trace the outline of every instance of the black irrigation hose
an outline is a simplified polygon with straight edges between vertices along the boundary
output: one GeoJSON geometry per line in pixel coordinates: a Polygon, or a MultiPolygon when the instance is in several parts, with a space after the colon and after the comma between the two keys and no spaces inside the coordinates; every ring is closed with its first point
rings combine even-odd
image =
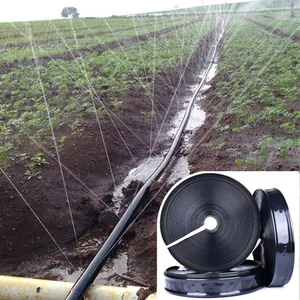
{"type": "Polygon", "coordinates": [[[93,282],[109,256],[118,244],[119,240],[126,230],[134,214],[137,210],[145,194],[153,181],[157,179],[165,169],[172,157],[181,139],[182,134],[187,124],[196,96],[203,85],[210,69],[214,61],[219,43],[222,38],[223,32],[223,23],[222,26],[222,32],[217,40],[208,66],[204,74],[202,79],[192,97],[187,108],[183,119],[179,127],[170,149],[164,159],[161,163],[148,179],[134,198],[122,217],[117,224],[103,245],[90,264],[82,274],[71,289],[65,300],[76,300],[80,299],[88,288],[93,282]]]}

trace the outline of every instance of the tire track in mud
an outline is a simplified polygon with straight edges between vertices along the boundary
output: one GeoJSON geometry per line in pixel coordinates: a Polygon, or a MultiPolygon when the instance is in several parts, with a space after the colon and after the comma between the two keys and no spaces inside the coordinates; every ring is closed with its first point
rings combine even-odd
{"type": "Polygon", "coordinates": [[[263,24],[259,22],[247,17],[243,17],[243,19],[247,20],[248,22],[252,23],[257,26],[279,37],[286,37],[292,39],[294,42],[299,43],[300,43],[300,35],[296,34],[293,34],[291,35],[281,30],[268,25],[263,24]]]}
{"type": "MultiPolygon", "coordinates": [[[[169,33],[177,30],[184,27],[187,27],[198,22],[200,22],[204,19],[200,18],[193,21],[187,23],[174,26],[156,31],[151,32],[147,34],[139,35],[132,38],[119,40],[117,41],[104,44],[100,44],[87,48],[82,48],[72,52],[69,51],[60,53],[52,56],[46,55],[38,58],[39,64],[45,66],[50,61],[55,60],[59,60],[70,61],[83,56],[87,53],[97,52],[100,55],[105,52],[110,50],[114,50],[121,47],[125,46],[127,47],[132,45],[141,41],[146,41],[156,37],[162,36],[169,33]]],[[[0,74],[5,74],[9,73],[13,69],[19,69],[25,66],[35,66],[36,64],[35,59],[25,59],[21,61],[0,62],[0,74]]]]}

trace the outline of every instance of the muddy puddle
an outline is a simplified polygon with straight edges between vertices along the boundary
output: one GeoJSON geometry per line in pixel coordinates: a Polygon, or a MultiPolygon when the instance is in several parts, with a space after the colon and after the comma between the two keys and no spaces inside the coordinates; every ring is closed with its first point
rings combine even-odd
{"type": "MultiPolygon", "coordinates": [[[[120,276],[127,273],[127,260],[128,260],[126,252],[120,252],[116,258],[108,262],[105,265],[94,281],[94,284],[99,285],[106,285],[108,284],[112,286],[122,286],[124,285],[122,280],[120,280],[120,276]]],[[[78,279],[85,269],[86,266],[77,268],[74,272],[74,270],[70,268],[53,268],[42,278],[52,280],[56,280],[68,282],[74,282],[78,279]]]]}
{"type": "MultiPolygon", "coordinates": [[[[64,257],[61,252],[57,252],[46,259],[43,263],[46,267],[36,276],[31,276],[50,280],[55,280],[69,282],[75,282],[80,276],[101,247],[105,240],[105,237],[99,237],[99,232],[93,232],[81,238],[77,244],[71,244],[64,249],[65,255],[73,262],[73,266],[67,265],[64,257]]],[[[127,249],[123,246],[121,251],[116,255],[108,260],[96,278],[94,282],[97,285],[124,286],[124,280],[121,276],[127,274],[128,270],[127,265],[128,260],[127,253],[127,249]]]]}

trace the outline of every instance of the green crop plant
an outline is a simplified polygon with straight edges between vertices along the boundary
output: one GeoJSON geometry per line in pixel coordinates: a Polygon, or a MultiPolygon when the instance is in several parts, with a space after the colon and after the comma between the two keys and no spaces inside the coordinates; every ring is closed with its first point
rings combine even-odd
{"type": "Polygon", "coordinates": [[[58,150],[60,153],[63,149],[65,142],[67,138],[67,136],[62,136],[58,141],[58,150]]]}
{"type": "Polygon", "coordinates": [[[215,156],[218,157],[221,150],[222,149],[223,149],[226,143],[227,142],[223,141],[221,142],[216,146],[214,147],[216,151],[215,152],[215,156]]]}
{"type": "Polygon", "coordinates": [[[119,113],[122,111],[122,102],[124,101],[118,101],[120,100],[116,97],[114,97],[112,102],[113,104],[114,110],[119,113]]]}
{"type": "Polygon", "coordinates": [[[151,112],[144,112],[144,120],[149,120],[155,117],[156,113],[154,110],[149,111],[151,112]]]}
{"type": "Polygon", "coordinates": [[[30,159],[33,165],[36,166],[42,166],[48,164],[48,163],[45,158],[43,154],[44,153],[38,152],[34,154],[30,159]]]}
{"type": "Polygon", "coordinates": [[[43,154],[44,153],[38,152],[33,155],[33,156],[29,158],[29,156],[25,155],[25,158],[29,159],[29,163],[28,161],[27,166],[25,173],[26,178],[29,180],[34,178],[41,179],[42,177],[42,166],[49,164],[46,160],[43,154]]]}
{"type": "Polygon", "coordinates": [[[42,172],[39,168],[38,170],[34,164],[29,164],[28,163],[27,168],[25,172],[25,175],[28,180],[36,178],[38,179],[42,179],[42,172]]]}
{"type": "Polygon", "coordinates": [[[241,166],[245,163],[244,159],[238,158],[236,160],[235,158],[235,163],[237,166],[241,166]]]}
{"type": "Polygon", "coordinates": [[[265,136],[260,140],[258,144],[258,148],[265,159],[267,158],[271,149],[271,144],[273,140],[274,139],[270,136],[265,136]]]}
{"type": "Polygon", "coordinates": [[[254,157],[249,158],[245,159],[245,163],[258,167],[262,166],[261,165],[261,162],[258,158],[254,157]]]}
{"type": "Polygon", "coordinates": [[[292,150],[293,147],[299,147],[300,145],[300,138],[296,139],[287,139],[279,141],[279,142],[276,153],[277,156],[282,158],[287,162],[289,161],[289,157],[290,155],[289,150],[292,150]]]}
{"type": "Polygon", "coordinates": [[[278,156],[284,158],[284,159],[287,163],[289,159],[289,152],[287,147],[285,146],[279,146],[276,153],[278,156]]]}
{"type": "Polygon", "coordinates": [[[105,113],[105,108],[106,107],[102,106],[98,108],[97,109],[96,111],[100,119],[104,119],[105,113]]]}
{"type": "Polygon", "coordinates": [[[284,128],[285,132],[286,132],[293,135],[294,136],[298,128],[298,127],[295,123],[287,122],[283,124],[282,123],[281,127],[284,128]]]}

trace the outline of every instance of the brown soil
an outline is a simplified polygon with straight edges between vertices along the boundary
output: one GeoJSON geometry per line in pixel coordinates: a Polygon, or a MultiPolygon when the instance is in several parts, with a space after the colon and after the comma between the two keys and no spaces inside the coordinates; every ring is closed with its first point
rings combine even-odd
{"type": "MultiPolygon", "coordinates": [[[[14,183],[44,223],[50,228],[53,235],[60,245],[64,245],[72,239],[72,228],[67,206],[66,197],[58,164],[52,159],[56,157],[54,149],[48,149],[49,153],[46,158],[50,165],[43,167],[43,178],[27,180],[24,178],[25,166],[15,165],[7,171],[14,183]],[[52,217],[56,216],[54,223],[52,217]]],[[[0,235],[2,239],[1,248],[1,257],[6,260],[21,260],[30,256],[34,253],[44,252],[45,248],[52,252],[55,248],[51,240],[45,233],[43,229],[33,216],[14,189],[2,175],[0,183],[1,207],[1,221],[0,235]]],[[[81,180],[97,195],[102,199],[105,194],[113,189],[109,168],[98,125],[93,121],[87,119],[80,136],[71,136],[66,142],[64,149],[61,153],[61,162],[81,180]]],[[[142,112],[151,110],[150,101],[141,101],[141,98],[133,94],[123,100],[124,107],[123,114],[119,116],[135,133],[141,140],[137,139],[133,134],[118,121],[114,119],[116,126],[126,141],[133,156],[137,159],[142,157],[148,153],[147,140],[149,136],[149,123],[144,120],[142,112]],[[126,122],[127,117],[130,121],[126,122]]],[[[97,223],[99,214],[105,207],[96,197],[83,186],[68,172],[64,170],[65,179],[74,219],[78,236],[82,235],[86,229],[92,227],[97,223]]],[[[107,149],[111,159],[113,172],[117,183],[124,176],[126,171],[134,164],[132,157],[121,140],[119,135],[110,121],[106,120],[101,122],[102,129],[107,149]]],[[[57,131],[57,136],[68,133],[64,127],[61,132],[57,131]]],[[[41,150],[34,145],[30,145],[28,140],[28,146],[33,147],[36,152],[41,150]]],[[[31,150],[25,148],[23,152],[31,150]]]]}
{"type": "Polygon", "coordinates": [[[280,37],[284,37],[291,38],[294,42],[299,43],[300,43],[300,35],[296,34],[291,35],[286,33],[286,32],[281,31],[281,30],[268,25],[263,24],[254,20],[250,18],[244,17],[244,19],[264,29],[272,34],[273,34],[280,37]]]}
{"type": "MultiPolygon", "coordinates": [[[[108,268],[112,266],[112,262],[116,257],[118,252],[122,252],[126,251],[128,259],[127,262],[127,271],[124,275],[116,273],[107,279],[107,284],[120,286],[135,285],[146,287],[139,290],[137,294],[140,300],[144,300],[149,295],[156,291],[156,260],[156,237],[157,215],[160,205],[170,186],[165,183],[154,182],[151,186],[148,193],[144,198],[142,207],[139,212],[138,217],[134,223],[128,230],[124,236],[122,243],[113,254],[106,264],[108,268]]],[[[57,276],[51,275],[51,269],[60,269],[62,270],[71,268],[59,251],[54,253],[42,256],[34,254],[30,259],[23,261],[19,264],[12,263],[6,264],[0,268],[2,274],[25,277],[40,278],[51,280],[62,280],[57,276]]],[[[84,247],[70,245],[65,251],[68,257],[76,267],[85,268],[96,254],[100,247],[91,246],[84,247]]],[[[95,238],[101,236],[105,238],[111,231],[117,222],[117,219],[111,213],[103,211],[99,221],[94,227],[92,236],[95,238]]],[[[123,212],[130,203],[138,189],[142,186],[142,182],[133,181],[124,191],[123,208],[123,212]]],[[[72,280],[74,281],[78,278],[74,276],[72,280]]]]}
{"type": "MultiPolygon", "coordinates": [[[[55,160],[56,156],[54,147],[50,147],[46,156],[49,165],[43,167],[43,179],[24,179],[25,167],[17,164],[11,167],[7,171],[12,181],[44,223],[51,228],[51,233],[61,246],[72,240],[73,234],[61,174],[58,165],[55,160]],[[55,222],[52,221],[55,215],[55,222]]],[[[112,165],[112,169],[117,183],[135,163],[120,137],[119,132],[126,142],[131,153],[137,161],[149,153],[148,145],[150,125],[150,121],[145,119],[144,113],[151,111],[151,103],[138,93],[133,93],[122,99],[123,112],[117,116],[124,122],[122,123],[112,116],[119,133],[107,117],[101,123],[101,127],[112,165]],[[129,127],[125,128],[124,123],[129,127]]],[[[36,253],[55,250],[55,246],[51,240],[17,193],[2,174],[0,180],[1,210],[0,215],[1,221],[0,234],[2,241],[0,254],[3,260],[22,260],[31,256],[32,252],[36,253]]],[[[98,124],[95,121],[94,116],[91,115],[91,119],[87,119],[82,127],[82,133],[78,136],[71,135],[66,128],[57,128],[56,132],[57,136],[65,135],[69,136],[60,155],[61,163],[87,185],[90,190],[102,199],[106,193],[111,192],[114,188],[105,151],[98,124]]],[[[97,223],[99,214],[105,207],[96,197],[83,186],[68,172],[64,169],[66,184],[78,236],[82,235],[86,229],[92,227],[97,223]]],[[[156,106],[160,103],[164,107],[158,107],[161,116],[165,115],[163,108],[167,106],[173,93],[164,86],[164,79],[170,78],[171,74],[162,75],[162,79],[157,81],[156,106]]],[[[40,151],[36,146],[27,141],[27,147],[21,150],[25,152],[40,151]]],[[[176,112],[175,104],[171,110],[168,119],[176,112]]],[[[162,118],[157,118],[157,126],[155,132],[162,122],[162,118]]]]}
{"type": "MultiPolygon", "coordinates": [[[[202,18],[183,24],[173,26],[170,28],[160,30],[146,34],[133,37],[134,38],[128,39],[118,40],[118,41],[105,44],[99,44],[88,48],[84,48],[78,49],[72,53],[68,52],[65,52],[50,56],[39,57],[39,64],[46,65],[49,61],[61,59],[66,61],[83,56],[87,53],[95,52],[101,55],[103,52],[116,49],[120,47],[126,46],[130,46],[141,41],[146,41],[154,37],[154,36],[158,37],[169,33],[184,27],[186,27],[198,22],[202,21],[202,18]]],[[[31,59],[25,59],[21,61],[1,62],[0,63],[1,74],[5,74],[9,72],[13,69],[17,69],[23,66],[35,66],[36,64],[35,60],[31,59]]]]}
{"type": "MultiPolygon", "coordinates": [[[[113,186],[103,144],[98,126],[91,115],[91,119],[86,119],[79,136],[69,135],[65,128],[57,128],[56,136],[65,135],[70,137],[66,142],[61,153],[61,161],[67,169],[64,169],[66,184],[78,237],[94,230],[97,235],[104,237],[111,231],[117,219],[97,198],[97,196],[110,206],[112,197],[113,186]],[[68,169],[87,185],[90,191],[80,184],[68,169]]],[[[67,264],[60,253],[49,254],[57,249],[42,227],[5,177],[0,175],[0,237],[2,241],[0,249],[1,262],[0,274],[36,277],[42,276],[54,266],[67,264]]],[[[24,180],[25,167],[19,164],[15,164],[7,170],[7,174],[32,208],[41,219],[61,247],[75,240],[73,232],[60,171],[56,161],[55,149],[51,148],[45,154],[47,160],[50,164],[43,167],[43,179],[24,180]]],[[[155,195],[154,199],[124,238],[122,246],[127,248],[129,275],[144,282],[155,291],[156,279],[156,221],[159,204],[169,187],[154,182],[144,200],[146,204],[155,195]]],[[[214,31],[200,42],[198,50],[191,58],[186,68],[178,67],[157,75],[155,85],[155,104],[159,110],[155,122],[153,137],[154,139],[165,115],[175,87],[179,84],[177,95],[187,95],[191,93],[186,87],[197,82],[196,71],[200,69],[205,59],[202,53],[207,53],[207,48],[211,43],[214,36],[214,31]],[[180,74],[185,71],[184,79],[180,82],[180,74]]],[[[146,157],[149,153],[149,144],[150,121],[144,118],[144,113],[151,111],[151,102],[140,92],[136,91],[123,98],[122,111],[118,116],[128,127],[127,128],[114,117],[116,125],[136,160],[146,157]],[[128,128],[134,131],[133,135],[128,128]]],[[[100,121],[107,149],[111,159],[113,171],[117,185],[135,163],[121,140],[115,128],[107,117],[100,121]]],[[[84,253],[76,252],[71,258],[77,262],[89,261],[95,253],[96,249],[84,253]]],[[[136,190],[136,182],[123,192],[126,196],[122,204],[123,212],[136,190]]],[[[24,138],[24,151],[41,151],[24,138]]],[[[175,100],[167,116],[167,122],[176,113],[178,104],[175,100]]],[[[168,144],[158,144],[156,151],[166,150],[168,144]]]]}
{"type": "MultiPolygon", "coordinates": [[[[279,137],[292,138],[292,136],[286,133],[278,127],[274,128],[265,123],[258,123],[256,127],[245,130],[241,133],[234,132],[230,129],[224,132],[215,129],[215,125],[220,124],[223,126],[228,125],[233,128],[237,122],[232,115],[225,114],[229,104],[226,102],[222,102],[217,96],[218,89],[217,88],[218,77],[216,77],[208,94],[202,103],[202,108],[207,114],[205,122],[196,132],[193,138],[193,146],[191,150],[188,154],[189,163],[193,172],[199,171],[230,170],[300,170],[300,149],[292,150],[289,152],[290,157],[288,161],[276,156],[275,148],[264,158],[265,164],[256,165],[244,163],[240,165],[236,164],[234,153],[243,158],[258,150],[258,138],[264,135],[269,135],[273,138],[279,137]],[[211,108],[218,105],[218,111],[223,113],[222,118],[218,121],[217,113],[211,108]]],[[[255,113],[255,111],[249,111],[249,115],[255,113]]]]}

